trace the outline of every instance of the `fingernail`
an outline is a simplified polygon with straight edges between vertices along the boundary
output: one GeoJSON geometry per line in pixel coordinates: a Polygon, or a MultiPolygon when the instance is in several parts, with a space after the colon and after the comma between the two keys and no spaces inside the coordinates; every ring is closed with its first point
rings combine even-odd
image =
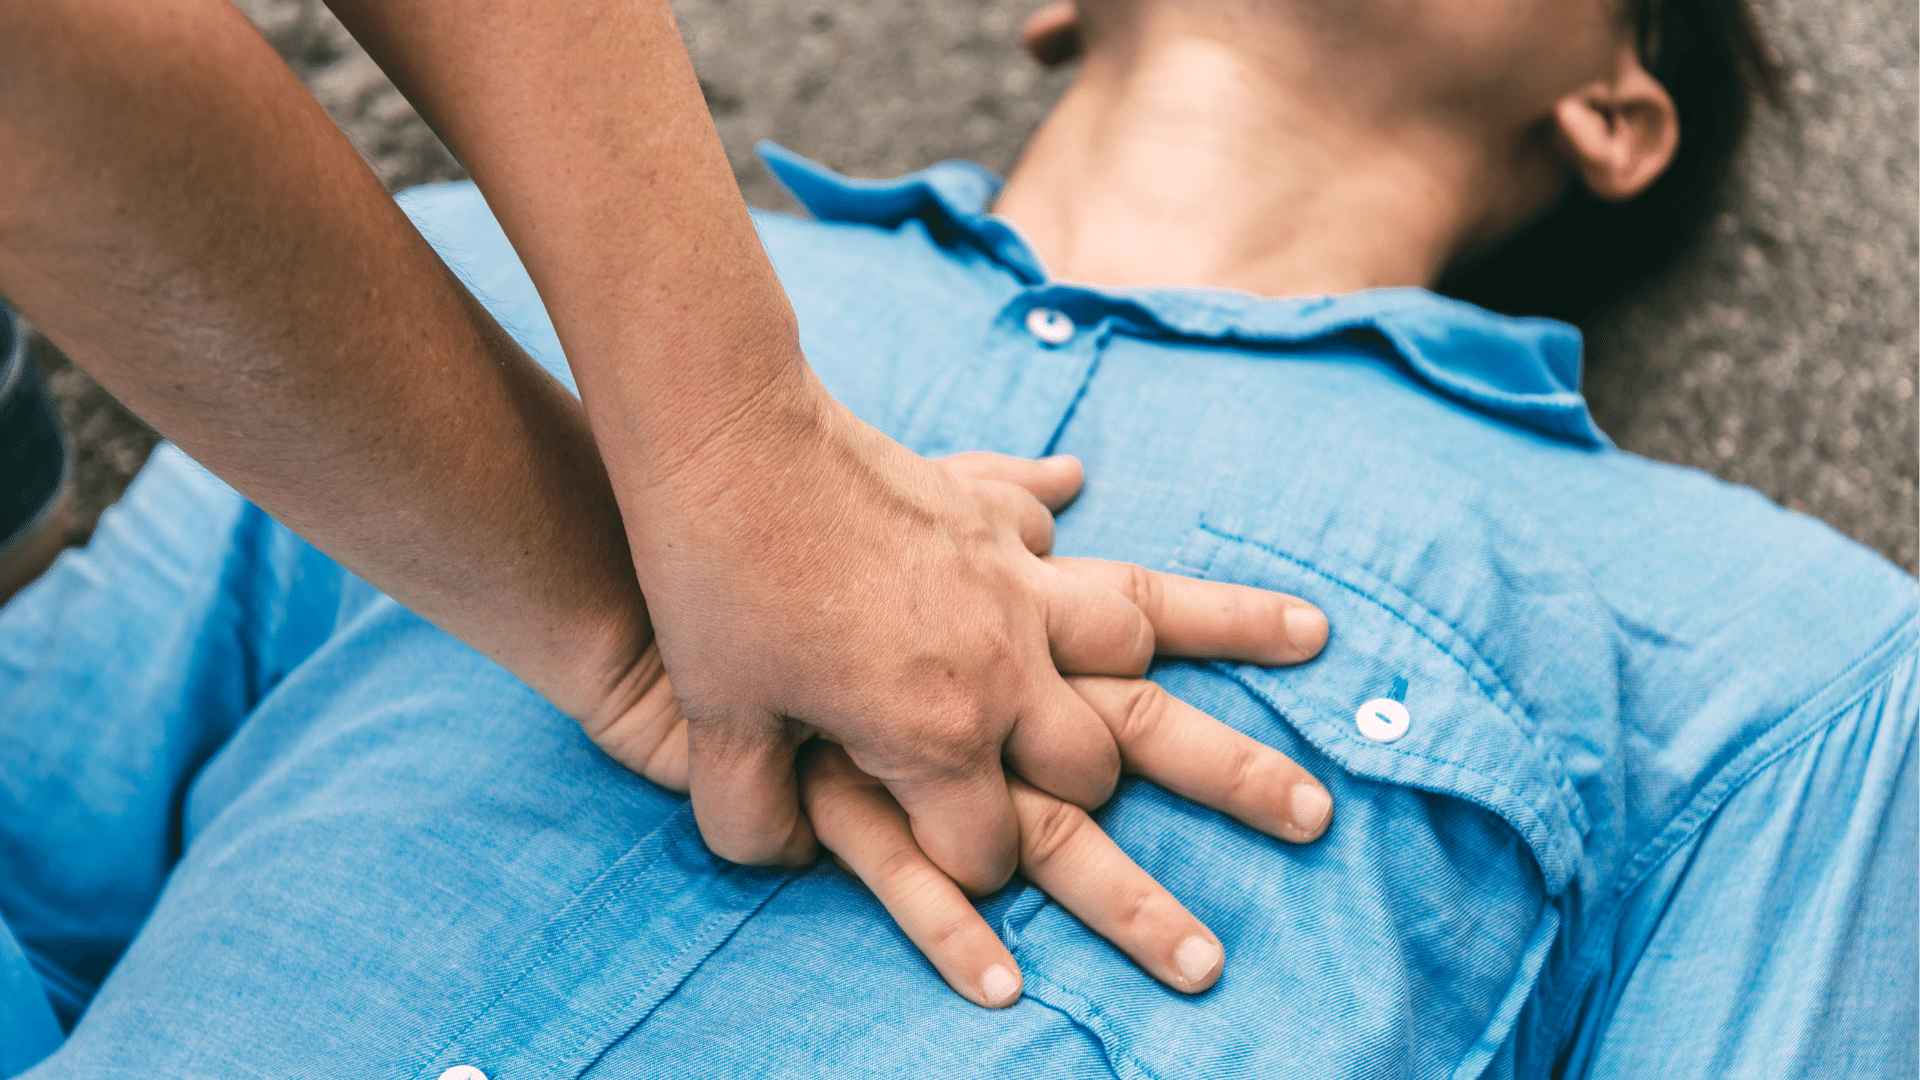
{"type": "Polygon", "coordinates": [[[1321,834],[1331,814],[1333,803],[1328,792],[1316,782],[1302,781],[1294,785],[1290,794],[1289,805],[1292,821],[1295,828],[1308,837],[1316,837],[1321,834]]]}
{"type": "Polygon", "coordinates": [[[1288,640],[1303,657],[1310,657],[1318,654],[1325,645],[1328,634],[1328,622],[1326,616],[1317,608],[1303,603],[1287,607],[1283,617],[1283,627],[1288,640]]]}
{"type": "Polygon", "coordinates": [[[984,1003],[991,1007],[1000,1007],[1011,1003],[1019,993],[1020,986],[1018,976],[1006,965],[996,964],[989,968],[982,977],[981,982],[982,995],[984,1003]]]}
{"type": "Polygon", "coordinates": [[[1201,984],[1217,971],[1223,961],[1223,953],[1219,945],[1204,937],[1194,936],[1186,939],[1178,946],[1174,954],[1174,965],[1182,980],[1190,986],[1201,984]]]}

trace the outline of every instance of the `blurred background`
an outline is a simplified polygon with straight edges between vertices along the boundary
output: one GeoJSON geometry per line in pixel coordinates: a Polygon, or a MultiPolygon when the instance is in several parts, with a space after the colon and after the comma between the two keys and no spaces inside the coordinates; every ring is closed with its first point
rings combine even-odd
{"type": "MultiPolygon", "coordinates": [[[[1675,273],[1596,321],[1591,333],[1587,390],[1600,424],[1625,448],[1756,487],[1784,505],[1819,516],[1913,572],[1920,566],[1920,403],[1915,400],[1920,340],[1920,8],[1911,0],[1848,0],[1844,4],[1763,0],[1764,22],[1787,69],[1785,109],[1761,116],[1729,210],[1716,221],[1709,241],[1675,273]]],[[[850,174],[891,176],[948,157],[973,158],[1003,171],[1066,79],[1031,64],[1017,47],[1017,27],[1040,0],[680,0],[675,4],[723,138],[751,203],[788,210],[792,206],[751,153],[756,140],[770,137],[850,174]]],[[[463,175],[444,148],[316,0],[238,0],[392,189],[463,175]]],[[[77,492],[84,527],[117,496],[153,445],[153,435],[41,341],[34,343],[80,453],[77,492]]]]}

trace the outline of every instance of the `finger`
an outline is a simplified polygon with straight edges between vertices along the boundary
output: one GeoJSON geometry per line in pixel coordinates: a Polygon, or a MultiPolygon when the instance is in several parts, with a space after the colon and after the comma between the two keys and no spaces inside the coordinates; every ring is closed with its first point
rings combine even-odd
{"type": "Polygon", "coordinates": [[[676,716],[663,736],[643,762],[638,771],[649,780],[669,790],[683,793],[688,790],[688,753],[687,726],[683,717],[676,716]]]}
{"type": "Polygon", "coordinates": [[[942,457],[939,462],[955,475],[981,481],[996,481],[1021,487],[1038,499],[1049,511],[1058,512],[1071,502],[1084,482],[1084,470],[1079,460],[1069,455],[1057,455],[1036,459],[1024,458],[985,452],[969,452],[942,457]]]}
{"type": "Polygon", "coordinates": [[[605,713],[589,714],[581,718],[582,727],[603,752],[629,769],[670,790],[684,792],[688,789],[687,724],[664,670],[660,667],[656,651],[648,650],[647,665],[639,670],[646,687],[635,700],[605,713]]]}
{"type": "Polygon", "coordinates": [[[992,506],[1001,519],[1012,522],[1027,550],[1036,555],[1046,556],[1052,549],[1055,523],[1052,512],[1025,489],[1009,484],[994,482],[982,482],[975,489],[982,499],[992,506]]]}
{"type": "Polygon", "coordinates": [[[582,726],[603,752],[630,770],[663,787],[678,792],[687,791],[687,730],[685,721],[676,709],[658,718],[642,718],[630,723],[624,720],[601,727],[582,726]]]}
{"type": "Polygon", "coordinates": [[[1293,842],[1311,842],[1326,832],[1334,808],[1328,790],[1290,758],[1176,698],[1151,681],[1093,677],[1070,679],[1073,688],[1111,728],[1127,772],[1145,777],[1176,794],[1221,811],[1262,832],[1293,842]]]}
{"type": "MultiPolygon", "coordinates": [[[[1156,630],[1142,608],[1126,596],[1085,574],[1050,572],[1044,594],[1046,601],[1046,624],[1051,654],[1058,669],[1064,674],[1114,675],[1139,675],[1146,671],[1156,650],[1156,630]]],[[[1071,560],[1049,560],[1055,572],[1059,563],[1071,560]]]]}
{"type": "Polygon", "coordinates": [[[1018,861],[1018,829],[998,752],[992,752],[963,770],[957,768],[936,779],[886,780],[887,788],[909,817],[913,837],[922,852],[969,895],[984,896],[1001,888],[1011,876],[1018,861]]]}
{"type": "MultiPolygon", "coordinates": [[[[1288,594],[1229,583],[1211,582],[1148,570],[1132,564],[1093,559],[1054,558],[1049,563],[1072,579],[1101,585],[1120,594],[1139,608],[1152,625],[1159,652],[1165,655],[1234,660],[1271,665],[1299,663],[1318,655],[1327,641],[1328,625],[1325,615],[1314,605],[1288,594]]],[[[1120,674],[1102,671],[1088,674],[1120,674]]]]}
{"type": "Polygon", "coordinates": [[[1054,67],[1075,59],[1081,54],[1082,46],[1076,5],[1069,0],[1055,0],[1032,14],[1023,25],[1021,33],[1023,46],[1033,59],[1047,67],[1054,67]]]}
{"type": "Polygon", "coordinates": [[[822,844],[875,895],[904,933],[957,993],[983,1007],[998,1008],[1012,1004],[1020,994],[1020,974],[1014,959],[962,891],[925,856],[915,844],[907,816],[877,781],[860,772],[838,746],[818,741],[807,748],[801,770],[803,803],[822,844]]]}
{"type": "Polygon", "coordinates": [[[688,737],[688,777],[693,809],[702,837],[713,852],[733,862],[754,865],[806,866],[816,854],[813,832],[800,809],[795,772],[795,739],[788,725],[777,717],[762,715],[690,722],[688,737]]]}
{"type": "Polygon", "coordinates": [[[1054,690],[1044,696],[1050,699],[1018,722],[1010,735],[1005,749],[1007,762],[1018,776],[1041,790],[1088,810],[1104,804],[1111,796],[1121,769],[1120,753],[1108,725],[1082,697],[1061,680],[1052,679],[1054,690]]]}
{"type": "Polygon", "coordinates": [[[1171,895],[1115,845],[1083,810],[1016,781],[1011,789],[1021,825],[1021,869],[1028,879],[1082,922],[1131,957],[1143,970],[1175,989],[1189,993],[1202,992],[1218,980],[1225,958],[1219,940],[1171,895]]]}

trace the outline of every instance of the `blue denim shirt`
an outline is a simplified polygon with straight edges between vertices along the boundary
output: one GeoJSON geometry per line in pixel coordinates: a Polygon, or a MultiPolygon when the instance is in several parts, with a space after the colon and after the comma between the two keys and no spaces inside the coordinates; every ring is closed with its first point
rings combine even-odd
{"type": "MultiPolygon", "coordinates": [[[[829,865],[791,874],[727,867],[702,849],[683,802],[623,772],[507,675],[350,577],[171,451],[163,451],[96,540],[0,616],[0,902],[34,974],[0,983],[0,1012],[59,1050],[35,1076],[421,1076],[469,1063],[494,1078],[765,1074],[1060,1075],[1901,1075],[1915,1072],[1917,618],[1914,581],[1826,527],[1710,477],[1619,452],[1596,427],[1579,392],[1581,340],[1567,325],[1497,316],[1414,289],[1278,301],[1216,291],[1095,289],[1052,280],[1015,231],[986,211],[997,181],[958,162],[888,182],[850,181],[774,148],[769,162],[815,218],[759,217],[763,238],[794,302],[806,354],[837,397],[915,450],[1079,454],[1090,481],[1059,521],[1058,549],[1300,593],[1328,611],[1334,632],[1323,657],[1299,669],[1164,662],[1153,676],[1182,698],[1292,755],[1329,785],[1338,809],[1322,842],[1290,847],[1135,780],[1098,816],[1110,835],[1221,936],[1229,962],[1218,986],[1194,998],[1169,991],[1020,881],[981,905],[1026,971],[1026,997],[1002,1013],[954,997],[857,884],[829,865]]],[[[564,379],[564,360],[536,293],[476,191],[451,184],[402,197],[416,222],[506,326],[564,379]]]]}

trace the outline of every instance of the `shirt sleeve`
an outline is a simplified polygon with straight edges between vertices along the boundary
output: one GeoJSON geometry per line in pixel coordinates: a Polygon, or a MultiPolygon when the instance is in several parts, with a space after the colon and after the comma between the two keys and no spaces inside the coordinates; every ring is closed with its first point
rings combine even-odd
{"type": "Polygon", "coordinates": [[[1583,1068],[1576,1060],[1570,1072],[1599,1077],[1818,1077],[1916,1075],[1916,1011],[1920,1006],[1916,925],[1920,911],[1920,800],[1916,799],[1915,727],[1920,704],[1920,654],[1908,651],[1859,696],[1732,793],[1699,833],[1634,889],[1618,932],[1602,1018],[1583,1068]]]}

